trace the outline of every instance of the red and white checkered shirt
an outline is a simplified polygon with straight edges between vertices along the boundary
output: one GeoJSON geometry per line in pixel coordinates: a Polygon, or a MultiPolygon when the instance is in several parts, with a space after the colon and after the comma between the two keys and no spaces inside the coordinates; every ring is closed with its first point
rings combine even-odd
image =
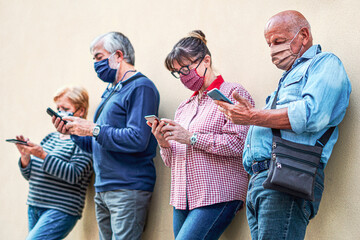
{"type": "Polygon", "coordinates": [[[213,88],[218,88],[221,92],[231,100],[235,102],[232,96],[232,91],[237,91],[239,94],[247,99],[254,105],[254,102],[249,94],[240,84],[224,82],[222,77],[218,76],[199,99],[198,91],[191,98],[181,103],[176,112],[174,120],[190,132],[197,133],[197,141],[193,146],[179,143],[175,141],[170,141],[171,147],[160,149],[161,156],[166,166],[171,167],[171,189],[170,204],[177,209],[186,209],[187,203],[190,210],[200,207],[228,201],[239,200],[245,201],[248,182],[248,176],[242,165],[242,155],[244,144],[249,126],[237,125],[227,120],[224,114],[220,112],[210,97],[205,94],[213,88]]]}

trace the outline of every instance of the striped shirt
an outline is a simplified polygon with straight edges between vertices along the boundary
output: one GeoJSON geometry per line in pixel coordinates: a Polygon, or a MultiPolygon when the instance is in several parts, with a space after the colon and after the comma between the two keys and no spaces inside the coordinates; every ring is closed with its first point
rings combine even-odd
{"type": "Polygon", "coordinates": [[[160,152],[165,165],[171,168],[171,189],[170,204],[177,209],[186,209],[187,204],[190,210],[200,207],[228,201],[239,200],[245,201],[248,182],[248,176],[242,165],[242,155],[244,144],[248,129],[248,126],[238,125],[234,124],[225,118],[225,115],[218,110],[217,106],[210,97],[206,95],[206,92],[214,88],[218,88],[222,93],[234,102],[236,102],[232,96],[232,91],[237,91],[239,94],[247,99],[254,105],[254,103],[250,95],[240,84],[234,83],[226,83],[219,75],[201,96],[196,93],[189,99],[180,104],[175,114],[175,121],[190,132],[197,133],[197,141],[193,146],[179,143],[175,141],[170,141],[171,148],[161,148],[160,152]]]}
{"type": "Polygon", "coordinates": [[[21,161],[19,161],[20,170],[25,179],[29,181],[29,192],[27,202],[28,205],[45,208],[49,208],[58,210],[74,216],[81,216],[84,205],[86,190],[92,175],[92,159],[90,154],[84,152],[78,147],[74,143],[71,139],[67,139],[63,140],[59,138],[59,133],[55,132],[48,135],[44,138],[40,144],[48,154],[44,160],[31,155],[31,160],[28,166],[24,168],[21,167],[21,161]]]}

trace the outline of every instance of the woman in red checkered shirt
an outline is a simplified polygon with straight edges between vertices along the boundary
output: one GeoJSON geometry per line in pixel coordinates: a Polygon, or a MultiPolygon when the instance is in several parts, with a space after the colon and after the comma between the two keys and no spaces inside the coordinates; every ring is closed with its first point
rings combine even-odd
{"type": "Polygon", "coordinates": [[[179,79],[186,87],[194,92],[192,96],[181,103],[176,111],[174,120],[166,119],[149,124],[152,128],[152,132],[160,145],[161,155],[165,165],[171,168],[171,195],[170,204],[174,206],[173,215],[173,224],[175,239],[218,239],[232,220],[235,215],[242,206],[245,200],[248,181],[248,177],[242,165],[242,154],[248,126],[236,125],[231,122],[218,109],[211,98],[206,93],[216,87],[226,96],[235,103],[232,93],[235,91],[255,105],[250,95],[240,84],[224,82],[222,75],[216,75],[213,70],[211,54],[206,45],[205,35],[199,30],[191,32],[189,36],[182,39],[176,44],[165,60],[165,65],[174,77],[179,79]]]}

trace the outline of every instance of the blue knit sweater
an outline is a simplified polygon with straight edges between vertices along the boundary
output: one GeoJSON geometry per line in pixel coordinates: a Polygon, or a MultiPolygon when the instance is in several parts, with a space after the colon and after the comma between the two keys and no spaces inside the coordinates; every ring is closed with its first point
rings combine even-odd
{"type": "MultiPolygon", "coordinates": [[[[156,154],[157,142],[151,132],[151,128],[147,126],[144,117],[147,115],[158,114],[159,100],[159,94],[155,86],[152,81],[139,72],[120,84],[120,89],[108,100],[96,122],[101,128],[100,133],[97,138],[91,137],[86,137],[72,136],[73,141],[82,149],[93,154],[95,178],[95,188],[96,192],[110,191],[120,189],[127,189],[149,191],[153,191],[156,175],[153,160],[156,154]]],[[[106,89],[102,96],[102,100],[98,107],[96,113],[113,90],[114,89],[106,89]]]]}

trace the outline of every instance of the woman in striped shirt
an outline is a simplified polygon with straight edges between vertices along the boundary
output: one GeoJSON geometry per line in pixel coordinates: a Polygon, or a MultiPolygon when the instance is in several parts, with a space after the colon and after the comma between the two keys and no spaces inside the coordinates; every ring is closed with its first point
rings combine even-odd
{"type": "Polygon", "coordinates": [[[213,72],[211,55],[206,45],[205,36],[200,30],[190,32],[190,36],[181,39],[174,47],[165,60],[165,65],[175,78],[179,78],[186,87],[194,92],[192,96],[181,103],[176,112],[174,120],[161,119],[160,123],[156,120],[152,126],[152,131],[157,139],[160,146],[160,152],[165,165],[171,168],[171,191],[170,204],[174,206],[173,215],[173,227],[176,240],[201,239],[218,239],[229,224],[237,212],[242,206],[245,200],[248,181],[248,177],[242,165],[242,155],[245,138],[248,130],[248,126],[236,125],[231,122],[218,109],[211,98],[206,93],[216,87],[226,96],[234,102],[232,95],[234,91],[254,104],[250,95],[240,84],[224,82],[222,75],[217,75],[213,72]]]}
{"type": "MultiPolygon", "coordinates": [[[[27,201],[28,207],[29,233],[26,239],[61,239],[65,238],[75,225],[77,221],[81,216],[84,205],[86,192],[92,173],[92,159],[90,154],[84,152],[74,144],[70,137],[55,132],[47,135],[38,145],[21,135],[16,137],[19,140],[27,141],[27,145],[16,144],[21,156],[19,163],[20,170],[25,179],[29,181],[29,193],[27,201]]],[[[88,93],[84,88],[78,87],[66,87],[58,91],[54,98],[58,110],[60,115],[65,116],[71,115],[86,118],[88,110],[88,93]]]]}

